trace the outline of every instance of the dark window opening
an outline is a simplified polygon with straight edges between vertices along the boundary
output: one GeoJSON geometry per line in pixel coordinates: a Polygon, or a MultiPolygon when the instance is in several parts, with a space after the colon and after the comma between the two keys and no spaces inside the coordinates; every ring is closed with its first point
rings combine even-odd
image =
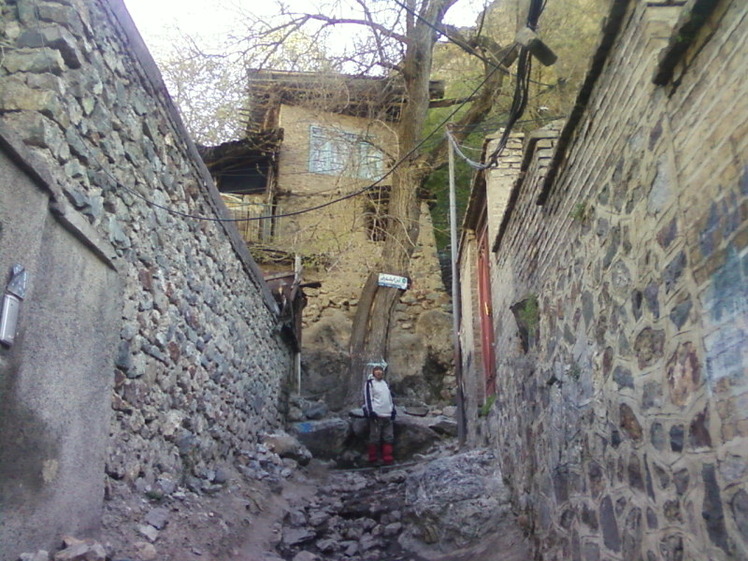
{"type": "Polygon", "coordinates": [[[260,194],[266,192],[268,185],[268,170],[256,165],[239,166],[224,170],[216,175],[219,190],[224,193],[231,193],[243,195],[260,194]]]}
{"type": "Polygon", "coordinates": [[[237,228],[245,241],[249,244],[270,242],[274,235],[274,216],[277,212],[277,206],[272,203],[265,202],[251,195],[223,194],[223,200],[229,210],[237,228]]]}

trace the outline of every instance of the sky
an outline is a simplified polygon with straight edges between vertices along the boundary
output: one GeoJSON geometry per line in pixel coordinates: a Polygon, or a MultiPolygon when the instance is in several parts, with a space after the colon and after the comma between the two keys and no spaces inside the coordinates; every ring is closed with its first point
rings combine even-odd
{"type": "MultiPolygon", "coordinates": [[[[225,36],[226,31],[236,27],[237,6],[251,6],[255,14],[259,10],[272,8],[275,3],[271,0],[124,0],[126,6],[147,45],[155,56],[160,51],[166,52],[177,28],[192,37],[200,36],[206,44],[217,43],[220,37],[225,36]]],[[[460,26],[474,25],[477,14],[486,0],[460,0],[449,10],[445,22],[460,26]]],[[[309,0],[285,0],[289,5],[298,5],[298,10],[303,11],[305,7],[313,3],[309,0]]]]}
{"type": "MultiPolygon", "coordinates": [[[[247,13],[254,17],[276,15],[268,12],[276,7],[276,0],[123,0],[133,20],[157,64],[161,65],[170,59],[175,45],[184,48],[185,36],[190,37],[202,52],[217,55],[230,55],[221,62],[227,69],[240,68],[245,64],[237,54],[236,47],[227,46],[227,35],[243,36],[246,31],[247,13]]],[[[235,123],[225,119],[224,127],[212,127],[209,133],[203,130],[205,124],[204,115],[207,100],[215,104],[211,110],[218,115],[222,103],[237,103],[234,96],[218,83],[201,84],[193,90],[189,88],[172,89],[167,72],[162,68],[166,83],[176,104],[181,109],[187,128],[199,142],[215,143],[233,139],[237,135],[235,123]],[[194,98],[199,98],[199,103],[194,103],[194,98]]],[[[473,25],[486,0],[459,0],[448,12],[445,22],[457,26],[473,25]]],[[[332,13],[314,8],[316,3],[335,2],[340,0],[282,0],[295,11],[304,12],[332,13]]],[[[341,30],[341,40],[335,39],[335,47],[347,44],[347,32],[341,30]]],[[[393,6],[396,0],[372,0],[393,6]]]]}

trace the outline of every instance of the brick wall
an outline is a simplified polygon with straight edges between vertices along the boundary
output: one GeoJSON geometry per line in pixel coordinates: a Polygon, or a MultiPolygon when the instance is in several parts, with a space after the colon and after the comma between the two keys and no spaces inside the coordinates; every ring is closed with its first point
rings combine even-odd
{"type": "Polygon", "coordinates": [[[616,2],[608,26],[620,23],[619,33],[608,33],[592,65],[582,103],[555,143],[528,145],[531,164],[518,185],[516,202],[494,247],[493,292],[498,374],[497,402],[486,420],[470,419],[500,452],[503,474],[512,487],[517,508],[526,515],[541,559],[605,560],[748,559],[748,447],[747,416],[748,243],[747,74],[748,6],[738,0],[710,3],[687,2],[685,6],[616,2]],[[509,308],[530,297],[538,298],[537,312],[513,313],[509,308]],[[522,347],[518,326],[523,321],[532,328],[527,352],[522,347]],[[665,65],[670,77],[657,86],[652,79],[665,65]]]}

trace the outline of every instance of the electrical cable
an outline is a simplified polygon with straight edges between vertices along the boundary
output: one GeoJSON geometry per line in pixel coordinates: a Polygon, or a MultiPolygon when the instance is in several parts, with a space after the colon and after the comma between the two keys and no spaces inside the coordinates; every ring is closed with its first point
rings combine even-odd
{"type": "MultiPolygon", "coordinates": [[[[459,41],[447,34],[444,30],[440,29],[434,24],[430,22],[418,13],[403,3],[399,0],[394,0],[396,4],[415,17],[419,19],[432,29],[459,47],[472,56],[474,56],[486,64],[498,70],[500,70],[509,76],[515,76],[510,70],[490,60],[465,43],[459,41]]],[[[533,80],[530,80],[531,83],[548,87],[556,87],[552,84],[548,84],[533,80]]],[[[534,16],[534,26],[530,28],[535,32],[537,25],[537,19],[540,14],[534,16]]],[[[528,27],[530,18],[528,13],[528,27]]],[[[545,3],[543,3],[543,8],[545,7],[545,3]]]]}
{"type": "Polygon", "coordinates": [[[315,211],[358,196],[381,184],[384,179],[393,174],[395,170],[407,161],[461,109],[467,104],[469,99],[478,92],[500,67],[496,67],[487,74],[480,83],[463,102],[458,105],[439,123],[413,148],[396,162],[383,176],[376,181],[362,188],[332,200],[307,208],[281,214],[241,218],[224,218],[196,215],[179,211],[152,201],[137,191],[122,184],[94,158],[107,176],[119,186],[142,200],[150,206],[180,217],[211,222],[245,222],[268,219],[274,219],[295,216],[315,211]]]}
{"type": "MultiPolygon", "coordinates": [[[[518,63],[516,87],[509,119],[496,148],[486,161],[487,168],[496,166],[500,155],[506,145],[513,128],[519,118],[524,112],[527,103],[532,63],[532,58],[528,48],[522,46],[518,58],[518,63]]],[[[537,22],[546,4],[544,0],[531,0],[527,20],[527,26],[534,32],[537,28],[537,22]]]]}
{"type": "Polygon", "coordinates": [[[491,61],[475,50],[475,49],[451,36],[408,6],[399,0],[394,0],[396,4],[409,13],[414,16],[440,35],[444,37],[449,41],[458,46],[470,55],[474,56],[486,64],[492,67],[496,67],[499,66],[504,73],[509,74],[509,70],[491,61]]]}
{"type": "MultiPolygon", "coordinates": [[[[466,105],[472,96],[476,94],[497,70],[507,70],[498,65],[492,65],[493,69],[488,73],[463,102],[458,105],[408,152],[392,165],[388,171],[378,180],[352,192],[321,204],[295,211],[272,215],[242,218],[213,217],[193,214],[174,209],[151,200],[136,190],[121,183],[101,162],[95,155],[91,157],[103,172],[107,176],[118,186],[145,202],[149,206],[162,210],[170,214],[184,218],[209,222],[246,222],[258,220],[283,218],[295,216],[318,210],[358,196],[381,184],[383,180],[393,174],[395,170],[405,163],[461,109],[466,105]]],[[[427,23],[419,14],[413,14],[427,23]]],[[[39,16],[34,9],[38,24],[39,16]]],[[[75,129],[82,133],[78,124],[75,129]]],[[[533,4],[538,4],[539,0],[533,0],[533,4]]],[[[399,4],[399,0],[394,0],[399,4]]],[[[528,26],[530,18],[528,16],[528,26]]],[[[434,27],[435,31],[440,31],[434,27]]],[[[520,74],[518,70],[518,79],[520,74]]]]}
{"type": "Polygon", "coordinates": [[[486,169],[486,165],[472,160],[465,155],[462,151],[460,146],[457,143],[450,130],[446,129],[445,133],[448,140],[455,152],[471,167],[477,170],[481,170],[486,169]]]}
{"type": "MultiPolygon", "coordinates": [[[[119,187],[145,202],[148,206],[162,210],[174,216],[207,222],[244,222],[267,219],[273,219],[293,216],[321,209],[336,203],[352,198],[361,194],[381,183],[384,179],[393,173],[397,167],[401,164],[422,146],[423,142],[436,133],[433,131],[426,137],[407,154],[397,162],[378,180],[358,190],[318,205],[296,211],[280,214],[255,217],[241,218],[215,217],[191,214],[174,209],[151,200],[136,190],[121,183],[101,162],[94,153],[89,157],[96,163],[101,171],[119,187]]],[[[41,26],[39,16],[37,12],[38,8],[34,5],[34,13],[37,24],[41,26]]],[[[73,125],[77,132],[82,133],[79,125],[73,125]]]]}

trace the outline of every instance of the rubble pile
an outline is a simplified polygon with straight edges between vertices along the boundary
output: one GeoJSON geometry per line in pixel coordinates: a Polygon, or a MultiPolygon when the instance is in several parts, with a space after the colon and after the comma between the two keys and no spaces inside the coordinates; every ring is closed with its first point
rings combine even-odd
{"type": "Polygon", "coordinates": [[[386,559],[390,561],[415,561],[422,558],[406,553],[400,545],[398,539],[403,530],[403,512],[405,508],[405,481],[408,473],[405,467],[389,470],[358,470],[333,472],[314,498],[305,505],[294,505],[284,518],[282,537],[277,549],[284,559],[316,561],[323,559],[331,561],[345,560],[376,561],[386,559]]]}
{"type": "Polygon", "coordinates": [[[523,561],[530,557],[529,544],[511,509],[509,492],[504,485],[493,454],[485,449],[450,455],[443,449],[428,458],[391,467],[331,471],[325,483],[319,486],[316,495],[302,504],[291,505],[285,516],[277,550],[282,559],[289,561],[475,561],[491,561],[500,559],[504,561],[523,561]]]}
{"type": "Polygon", "coordinates": [[[459,453],[454,441],[443,443],[435,450],[392,465],[342,469],[332,460],[310,459],[304,448],[292,435],[280,432],[266,436],[265,443],[239,455],[232,465],[213,471],[210,479],[189,478],[179,484],[160,480],[150,483],[139,480],[134,488],[125,485],[112,487],[105,508],[103,529],[97,541],[67,538],[56,552],[39,551],[22,555],[20,561],[458,561],[500,561],[523,561],[529,557],[528,542],[512,512],[509,494],[502,481],[494,455],[485,449],[459,453]]]}

